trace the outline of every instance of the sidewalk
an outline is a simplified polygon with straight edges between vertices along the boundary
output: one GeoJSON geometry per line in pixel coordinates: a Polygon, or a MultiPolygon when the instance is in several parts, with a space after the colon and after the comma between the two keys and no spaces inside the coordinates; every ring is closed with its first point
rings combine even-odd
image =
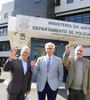
{"type": "MultiPolygon", "coordinates": [[[[0,77],[0,98],[3,98],[2,99],[3,100],[8,100],[6,99],[7,97],[7,93],[6,88],[8,83],[10,79],[10,73],[9,72],[5,72],[3,71],[0,77]]],[[[32,87],[30,88],[32,88],[30,94],[28,96],[28,100],[37,100],[37,94],[36,83],[32,83],[32,87]]],[[[67,98],[66,94],[66,90],[64,89],[64,85],[63,87],[60,87],[58,92],[57,99],[55,100],[66,100],[66,96],[67,98]]],[[[46,98],[46,100],[47,100],[47,99],[46,98]]],[[[0,100],[1,100],[1,99],[0,99],[0,100]]]]}

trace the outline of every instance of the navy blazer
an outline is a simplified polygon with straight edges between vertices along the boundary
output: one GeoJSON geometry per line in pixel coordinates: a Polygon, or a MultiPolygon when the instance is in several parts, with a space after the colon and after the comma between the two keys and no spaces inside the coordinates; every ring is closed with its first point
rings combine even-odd
{"type": "Polygon", "coordinates": [[[7,91],[10,93],[15,93],[13,94],[20,93],[26,93],[26,91],[30,91],[31,89],[31,77],[32,79],[31,65],[30,60],[27,61],[27,71],[25,75],[24,76],[24,72],[21,59],[19,58],[17,58],[11,61],[7,60],[5,63],[3,69],[4,67],[4,71],[11,71],[11,77],[10,81],[8,85],[7,91]]]}

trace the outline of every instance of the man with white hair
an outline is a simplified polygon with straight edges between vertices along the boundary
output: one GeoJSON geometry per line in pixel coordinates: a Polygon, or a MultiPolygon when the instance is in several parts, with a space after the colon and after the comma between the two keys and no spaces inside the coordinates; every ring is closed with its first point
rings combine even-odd
{"type": "Polygon", "coordinates": [[[29,59],[28,58],[30,55],[30,48],[26,46],[22,48],[21,52],[21,56],[19,57],[16,56],[16,52],[17,52],[16,50],[12,50],[10,51],[10,55],[9,59],[5,62],[3,69],[4,67],[4,71],[10,71],[11,73],[11,79],[8,85],[7,91],[8,93],[7,100],[24,100],[24,96],[28,94],[29,94],[29,93],[31,89],[31,79],[32,75],[31,68],[31,63],[29,59]]]}
{"type": "Polygon", "coordinates": [[[84,100],[85,96],[85,94],[86,94],[90,95],[90,60],[89,60],[85,58],[83,58],[83,54],[84,50],[82,46],[77,46],[75,50],[75,56],[69,56],[70,52],[73,48],[71,48],[71,46],[70,41],[68,45],[66,45],[65,50],[65,52],[63,58],[63,62],[65,67],[68,68],[68,75],[66,81],[66,87],[69,91],[68,100],[84,100]]]}
{"type": "Polygon", "coordinates": [[[58,57],[53,54],[55,50],[55,45],[53,43],[49,42],[45,44],[46,55],[38,58],[36,63],[36,65],[34,61],[30,64],[33,66],[32,69],[33,73],[38,73],[37,83],[38,99],[39,100],[45,100],[46,94],[48,99],[46,100],[56,100],[57,90],[58,92],[58,87],[59,87],[61,82],[63,79],[63,69],[62,62],[61,58],[58,57]]]}

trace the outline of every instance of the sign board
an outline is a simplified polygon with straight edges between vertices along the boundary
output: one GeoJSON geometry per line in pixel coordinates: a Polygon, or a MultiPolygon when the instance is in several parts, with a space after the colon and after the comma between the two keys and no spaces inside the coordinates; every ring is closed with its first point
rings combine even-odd
{"type": "MultiPolygon", "coordinates": [[[[90,25],[81,24],[69,22],[56,20],[41,18],[37,17],[25,16],[21,15],[17,15],[16,20],[15,18],[15,23],[14,27],[16,28],[12,28],[15,30],[13,30],[9,27],[8,31],[9,31],[10,40],[14,42],[11,42],[11,45],[16,48],[17,45],[17,48],[21,48],[19,47],[22,46],[26,44],[26,45],[30,43],[30,38],[32,37],[39,38],[50,39],[66,41],[71,41],[71,44],[74,45],[90,45],[90,25]],[[18,39],[16,40],[12,40],[11,37],[14,38],[18,39]]],[[[9,22],[9,26],[11,26],[14,24],[10,22],[13,20],[13,16],[12,19],[10,16],[9,22]]]]}

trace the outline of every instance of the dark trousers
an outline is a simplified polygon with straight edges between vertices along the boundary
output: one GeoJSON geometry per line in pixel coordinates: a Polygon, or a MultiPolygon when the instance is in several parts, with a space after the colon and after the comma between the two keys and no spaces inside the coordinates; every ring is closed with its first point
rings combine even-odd
{"type": "Polygon", "coordinates": [[[38,100],[45,100],[46,95],[47,93],[47,100],[56,100],[57,93],[58,89],[55,91],[53,91],[50,87],[48,83],[46,83],[44,90],[41,92],[38,91],[38,100]]]}
{"type": "Polygon", "coordinates": [[[68,100],[84,100],[85,96],[83,92],[83,90],[81,90],[69,89],[69,91],[68,100]]]}
{"type": "Polygon", "coordinates": [[[8,93],[7,97],[8,95],[7,100],[24,100],[24,94],[16,94],[8,93]]]}

